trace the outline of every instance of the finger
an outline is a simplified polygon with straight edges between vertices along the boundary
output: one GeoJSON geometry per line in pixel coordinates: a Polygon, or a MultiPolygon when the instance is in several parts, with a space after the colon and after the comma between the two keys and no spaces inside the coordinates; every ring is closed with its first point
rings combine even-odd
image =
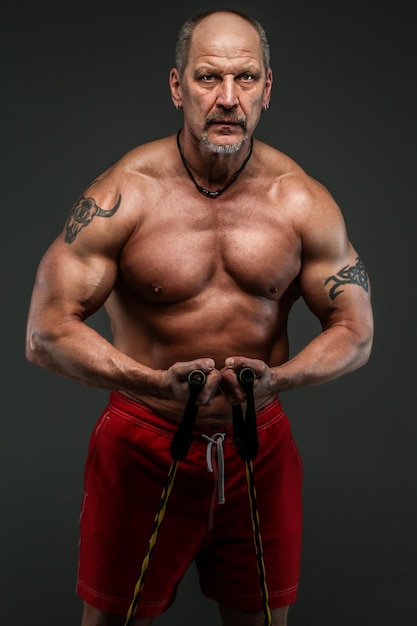
{"type": "Polygon", "coordinates": [[[222,369],[221,373],[222,377],[222,388],[225,399],[231,404],[235,404],[242,403],[246,398],[246,394],[244,390],[238,381],[237,372],[234,370],[226,367],[222,369]]]}
{"type": "Polygon", "coordinates": [[[215,363],[213,359],[209,358],[201,358],[186,362],[178,362],[173,365],[172,368],[176,375],[179,380],[189,382],[188,378],[191,372],[197,371],[201,371],[202,375],[206,375],[210,373],[215,367],[215,363]]]}
{"type": "Polygon", "coordinates": [[[199,392],[197,396],[197,404],[204,406],[209,406],[217,394],[220,387],[222,383],[222,378],[221,373],[217,370],[213,368],[206,376],[205,384],[204,385],[199,392]]]}
{"type": "Polygon", "coordinates": [[[228,357],[225,361],[225,366],[226,368],[235,372],[238,372],[244,368],[250,368],[255,369],[259,367],[263,362],[261,361],[242,356],[234,356],[228,357]]]}

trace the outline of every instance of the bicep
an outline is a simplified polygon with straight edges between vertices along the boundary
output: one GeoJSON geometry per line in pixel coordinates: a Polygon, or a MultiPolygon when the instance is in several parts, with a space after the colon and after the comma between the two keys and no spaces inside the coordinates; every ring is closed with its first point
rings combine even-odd
{"type": "Polygon", "coordinates": [[[45,323],[60,323],[76,318],[83,320],[87,318],[95,312],[103,305],[112,289],[117,275],[116,261],[110,257],[98,252],[88,254],[80,248],[75,249],[59,238],[52,245],[45,254],[40,263],[37,273],[31,301],[31,315],[37,317],[43,316],[45,323]]]}
{"type": "Polygon", "coordinates": [[[306,227],[303,238],[303,264],[300,276],[300,284],[303,296],[308,306],[321,322],[324,329],[336,323],[355,323],[369,316],[370,298],[370,287],[369,278],[364,264],[358,253],[349,241],[343,217],[336,205],[329,205],[325,210],[320,224],[310,224],[310,228],[306,227]]]}

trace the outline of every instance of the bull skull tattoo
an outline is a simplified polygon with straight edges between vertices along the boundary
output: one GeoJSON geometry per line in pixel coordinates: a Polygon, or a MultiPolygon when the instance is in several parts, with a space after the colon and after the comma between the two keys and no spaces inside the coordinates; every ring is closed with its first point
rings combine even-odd
{"type": "Polygon", "coordinates": [[[86,197],[82,195],[77,201],[71,210],[66,225],[65,242],[71,244],[75,239],[82,228],[83,228],[89,225],[95,216],[102,217],[110,217],[115,214],[119,207],[121,202],[121,195],[119,195],[117,203],[112,209],[104,210],[98,206],[92,197],[86,197]]]}

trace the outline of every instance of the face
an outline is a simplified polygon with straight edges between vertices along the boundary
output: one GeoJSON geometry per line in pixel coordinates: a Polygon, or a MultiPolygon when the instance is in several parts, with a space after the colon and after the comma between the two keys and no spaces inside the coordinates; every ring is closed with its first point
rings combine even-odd
{"type": "Polygon", "coordinates": [[[188,63],[181,77],[176,69],[171,70],[170,82],[173,101],[184,109],[184,127],[197,141],[202,142],[211,152],[230,153],[237,151],[254,132],[264,105],[269,102],[272,79],[271,70],[266,75],[263,63],[262,49],[257,32],[248,22],[238,16],[222,13],[208,16],[196,27],[192,38],[188,63]]]}

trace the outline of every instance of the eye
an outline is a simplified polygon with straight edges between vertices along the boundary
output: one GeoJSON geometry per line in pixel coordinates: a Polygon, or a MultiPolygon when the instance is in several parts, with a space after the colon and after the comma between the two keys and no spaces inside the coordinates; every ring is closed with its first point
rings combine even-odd
{"type": "Polygon", "coordinates": [[[255,80],[255,76],[249,73],[245,73],[240,76],[241,81],[242,80],[248,82],[254,81],[255,80]]]}
{"type": "Polygon", "coordinates": [[[200,81],[201,80],[204,82],[209,82],[214,80],[214,79],[213,75],[204,75],[200,77],[200,81]]]}

